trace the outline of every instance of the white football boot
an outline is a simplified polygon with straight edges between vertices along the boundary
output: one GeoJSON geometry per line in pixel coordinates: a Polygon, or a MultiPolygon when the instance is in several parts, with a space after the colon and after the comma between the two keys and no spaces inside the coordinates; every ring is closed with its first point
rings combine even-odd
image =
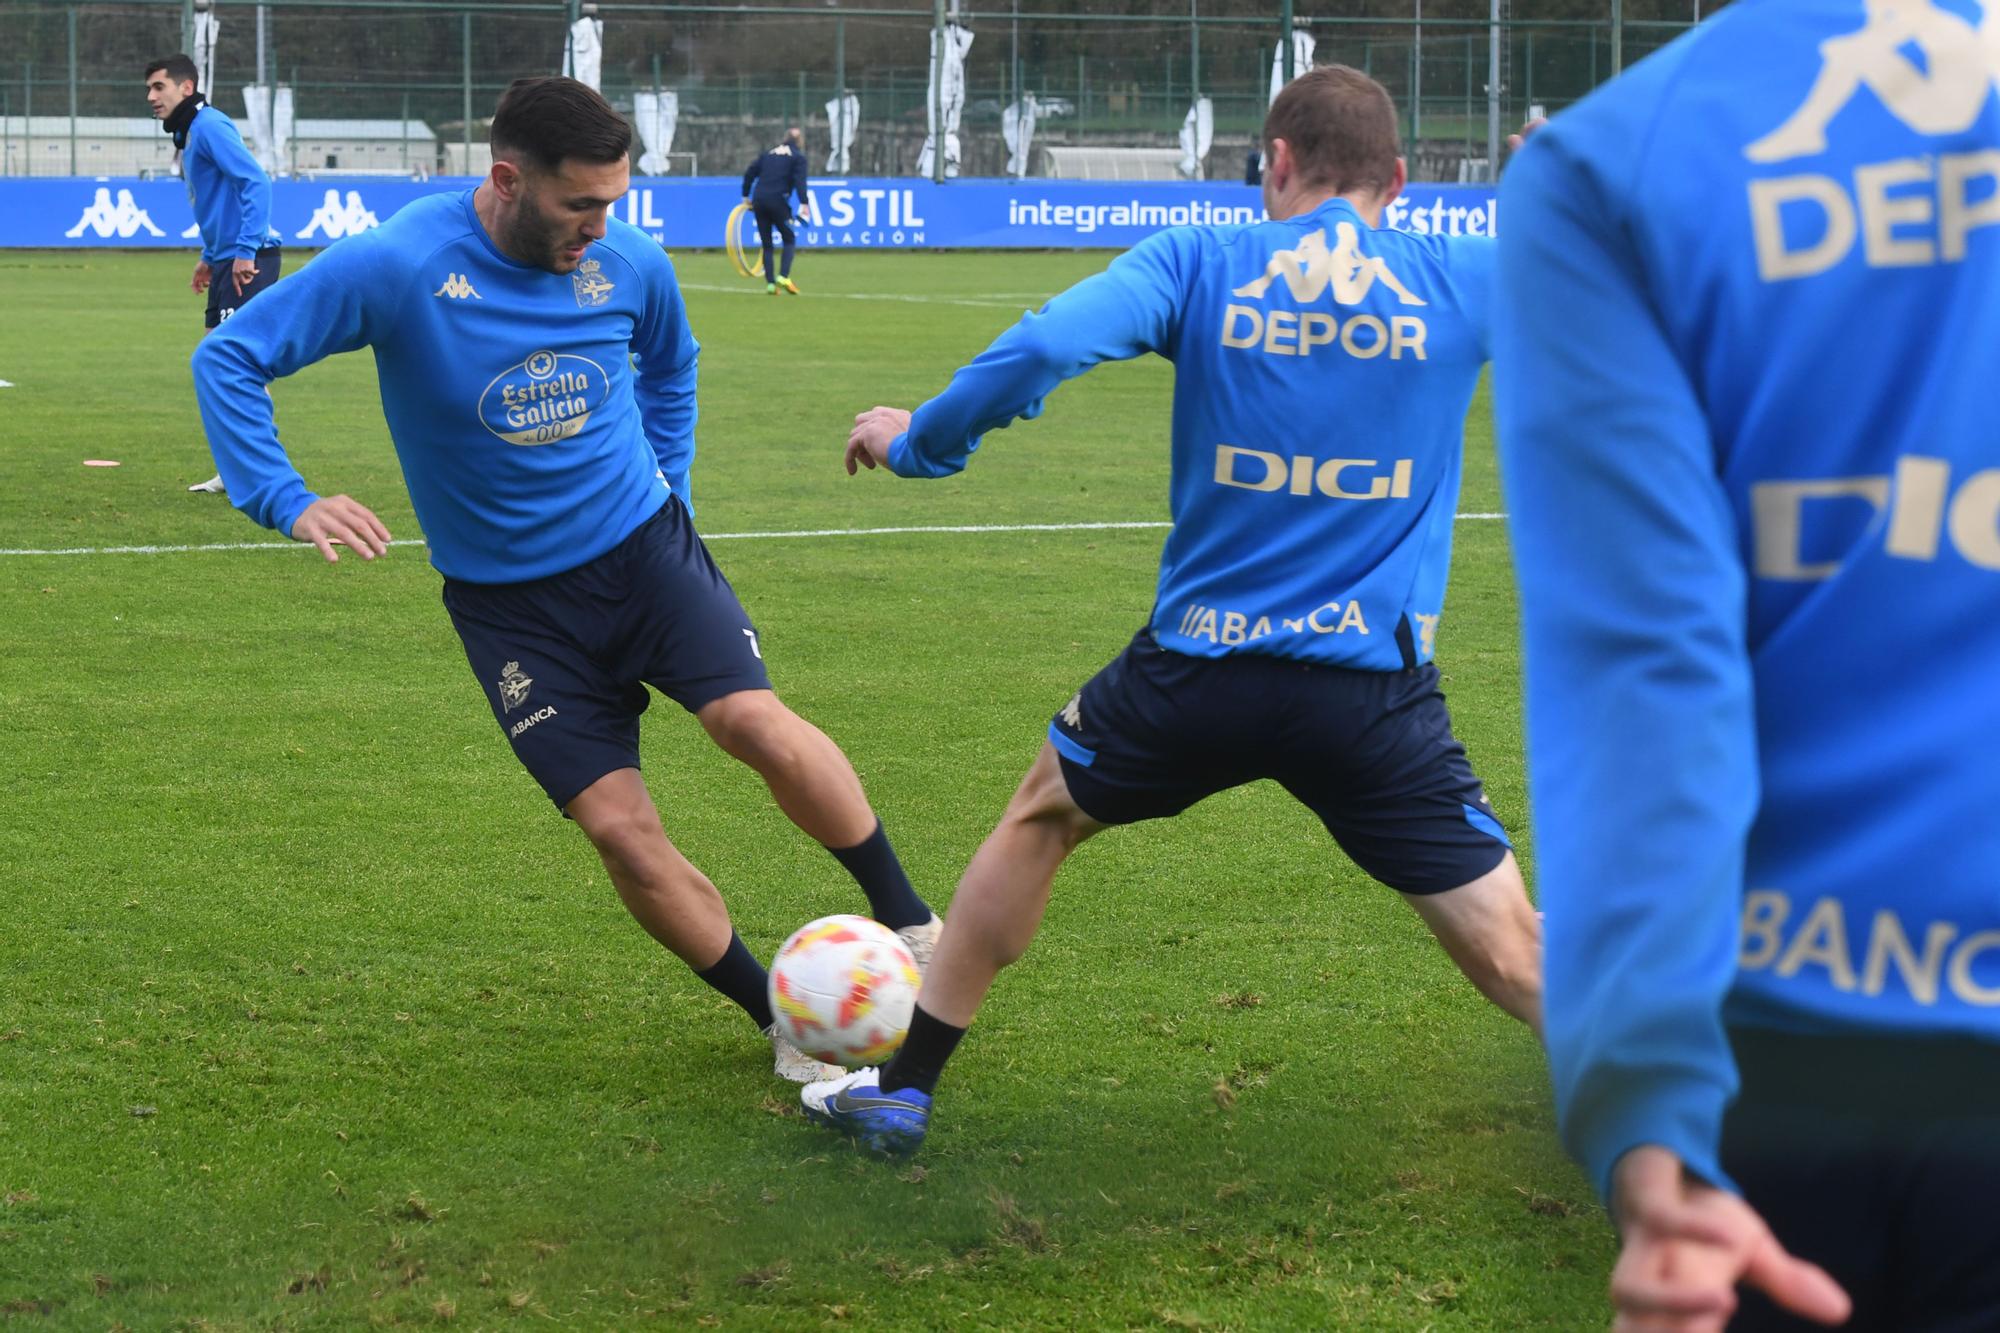
{"type": "Polygon", "coordinates": [[[899,928],[895,932],[909,949],[920,974],[926,973],[934,953],[943,925],[941,918],[933,914],[927,923],[899,928]]]}
{"type": "Polygon", "coordinates": [[[847,1071],[841,1067],[820,1061],[806,1054],[779,1033],[776,1023],[764,1030],[771,1043],[774,1054],[774,1074],[781,1079],[800,1084],[807,1084],[836,1079],[846,1076],[847,1071]]]}

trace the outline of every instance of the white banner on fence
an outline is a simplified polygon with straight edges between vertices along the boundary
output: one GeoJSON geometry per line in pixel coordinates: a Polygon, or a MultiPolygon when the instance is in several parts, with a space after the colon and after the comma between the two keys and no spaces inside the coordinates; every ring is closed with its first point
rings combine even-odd
{"type": "Polygon", "coordinates": [[[563,73],[595,89],[600,87],[604,24],[601,19],[579,18],[570,27],[566,40],[563,73]]]}
{"type": "Polygon", "coordinates": [[[960,171],[961,149],[958,130],[965,99],[965,57],[975,37],[971,30],[950,23],[941,32],[933,30],[930,78],[926,99],[927,133],[916,169],[918,175],[929,176],[933,173],[933,155],[941,132],[937,123],[940,104],[943,114],[942,132],[944,175],[948,178],[958,177],[960,171]],[[944,41],[941,54],[938,39],[941,35],[944,41]]]}
{"type": "Polygon", "coordinates": [[[1210,99],[1202,96],[1191,106],[1179,135],[1182,158],[1178,168],[1184,177],[1195,180],[1204,179],[1205,161],[1212,145],[1213,133],[1213,107],[1210,99]]]}
{"type": "Polygon", "coordinates": [[[201,10],[194,15],[192,57],[197,68],[198,89],[212,101],[215,95],[214,72],[214,54],[220,27],[217,17],[211,11],[201,10]]]}
{"type": "Polygon", "coordinates": [[[265,85],[246,85],[242,90],[250,133],[250,143],[253,153],[269,176],[290,175],[289,152],[294,130],[294,101],[292,87],[281,85],[274,90],[265,85]]]}
{"type": "Polygon", "coordinates": [[[678,92],[669,90],[660,92],[634,92],[635,119],[644,150],[638,163],[641,175],[660,175],[669,172],[669,159],[677,127],[678,111],[678,92]]]}
{"type": "Polygon", "coordinates": [[[830,150],[825,170],[831,173],[848,173],[851,169],[851,151],[855,141],[859,110],[858,97],[850,92],[829,101],[825,104],[830,134],[830,150]]]}
{"type": "MultiPolygon", "coordinates": [[[[1294,28],[1291,37],[1293,56],[1293,78],[1313,68],[1313,55],[1316,44],[1315,38],[1304,28],[1294,28]]],[[[1282,40],[1275,45],[1270,86],[1269,101],[1274,102],[1286,81],[1284,69],[1285,59],[1285,44],[1282,40]]]]}
{"type": "Polygon", "coordinates": [[[1029,172],[1031,145],[1037,119],[1037,103],[1033,93],[1024,93],[1020,101],[1005,107],[1002,120],[1003,137],[1009,150],[1007,174],[1019,178],[1025,177],[1029,172]]]}

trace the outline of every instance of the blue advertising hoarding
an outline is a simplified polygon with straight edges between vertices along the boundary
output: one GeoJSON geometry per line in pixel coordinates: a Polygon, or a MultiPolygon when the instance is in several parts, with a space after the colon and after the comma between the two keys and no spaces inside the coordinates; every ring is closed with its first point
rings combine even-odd
{"type": "MultiPolygon", "coordinates": [[[[826,178],[811,181],[812,223],[801,226],[800,243],[813,248],[1125,248],[1164,227],[1256,222],[1263,216],[1259,191],[1237,183],[961,180],[942,185],[908,178],[826,178]]],[[[191,248],[198,244],[185,188],[179,180],[36,178],[0,180],[0,247],[88,247],[191,248]]],[[[370,228],[418,197],[473,186],[474,178],[348,178],[275,182],[273,220],[288,246],[317,247],[370,228]]],[[[736,178],[638,178],[616,213],[673,249],[721,246],[727,217],[741,195],[736,178]]],[[[1491,186],[1411,185],[1385,214],[1384,225],[1426,233],[1493,235],[1498,227],[1494,192],[1491,186]]]]}

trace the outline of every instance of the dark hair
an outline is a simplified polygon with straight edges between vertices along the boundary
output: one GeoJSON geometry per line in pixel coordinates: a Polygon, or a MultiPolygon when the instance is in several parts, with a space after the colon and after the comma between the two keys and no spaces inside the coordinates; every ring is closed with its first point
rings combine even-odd
{"type": "Polygon", "coordinates": [[[514,151],[542,170],[555,171],[566,158],[595,163],[611,163],[627,158],[632,138],[631,128],[599,93],[575,79],[557,76],[518,78],[502,94],[490,126],[489,142],[495,157],[514,151]]]}
{"type": "Polygon", "coordinates": [[[186,82],[198,84],[198,70],[194,61],[186,54],[177,53],[151,61],[145,68],[142,76],[148,79],[155,71],[164,71],[172,82],[186,82]]]}
{"type": "Polygon", "coordinates": [[[1397,159],[1402,155],[1396,110],[1387,90],[1370,76],[1352,67],[1334,65],[1309,70],[1284,87],[1269,109],[1262,132],[1266,147],[1279,138],[1288,143],[1304,184],[1329,187],[1339,195],[1365,187],[1381,193],[1393,184],[1397,159]]]}

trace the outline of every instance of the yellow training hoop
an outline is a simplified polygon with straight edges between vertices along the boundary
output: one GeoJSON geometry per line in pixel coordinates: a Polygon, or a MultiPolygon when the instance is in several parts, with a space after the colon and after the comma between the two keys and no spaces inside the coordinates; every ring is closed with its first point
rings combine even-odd
{"type": "Polygon", "coordinates": [[[731,261],[741,276],[751,278],[762,277],[763,265],[761,253],[753,260],[747,256],[742,235],[742,223],[751,210],[749,203],[739,203],[731,212],[727,221],[725,235],[725,247],[731,261]]]}

